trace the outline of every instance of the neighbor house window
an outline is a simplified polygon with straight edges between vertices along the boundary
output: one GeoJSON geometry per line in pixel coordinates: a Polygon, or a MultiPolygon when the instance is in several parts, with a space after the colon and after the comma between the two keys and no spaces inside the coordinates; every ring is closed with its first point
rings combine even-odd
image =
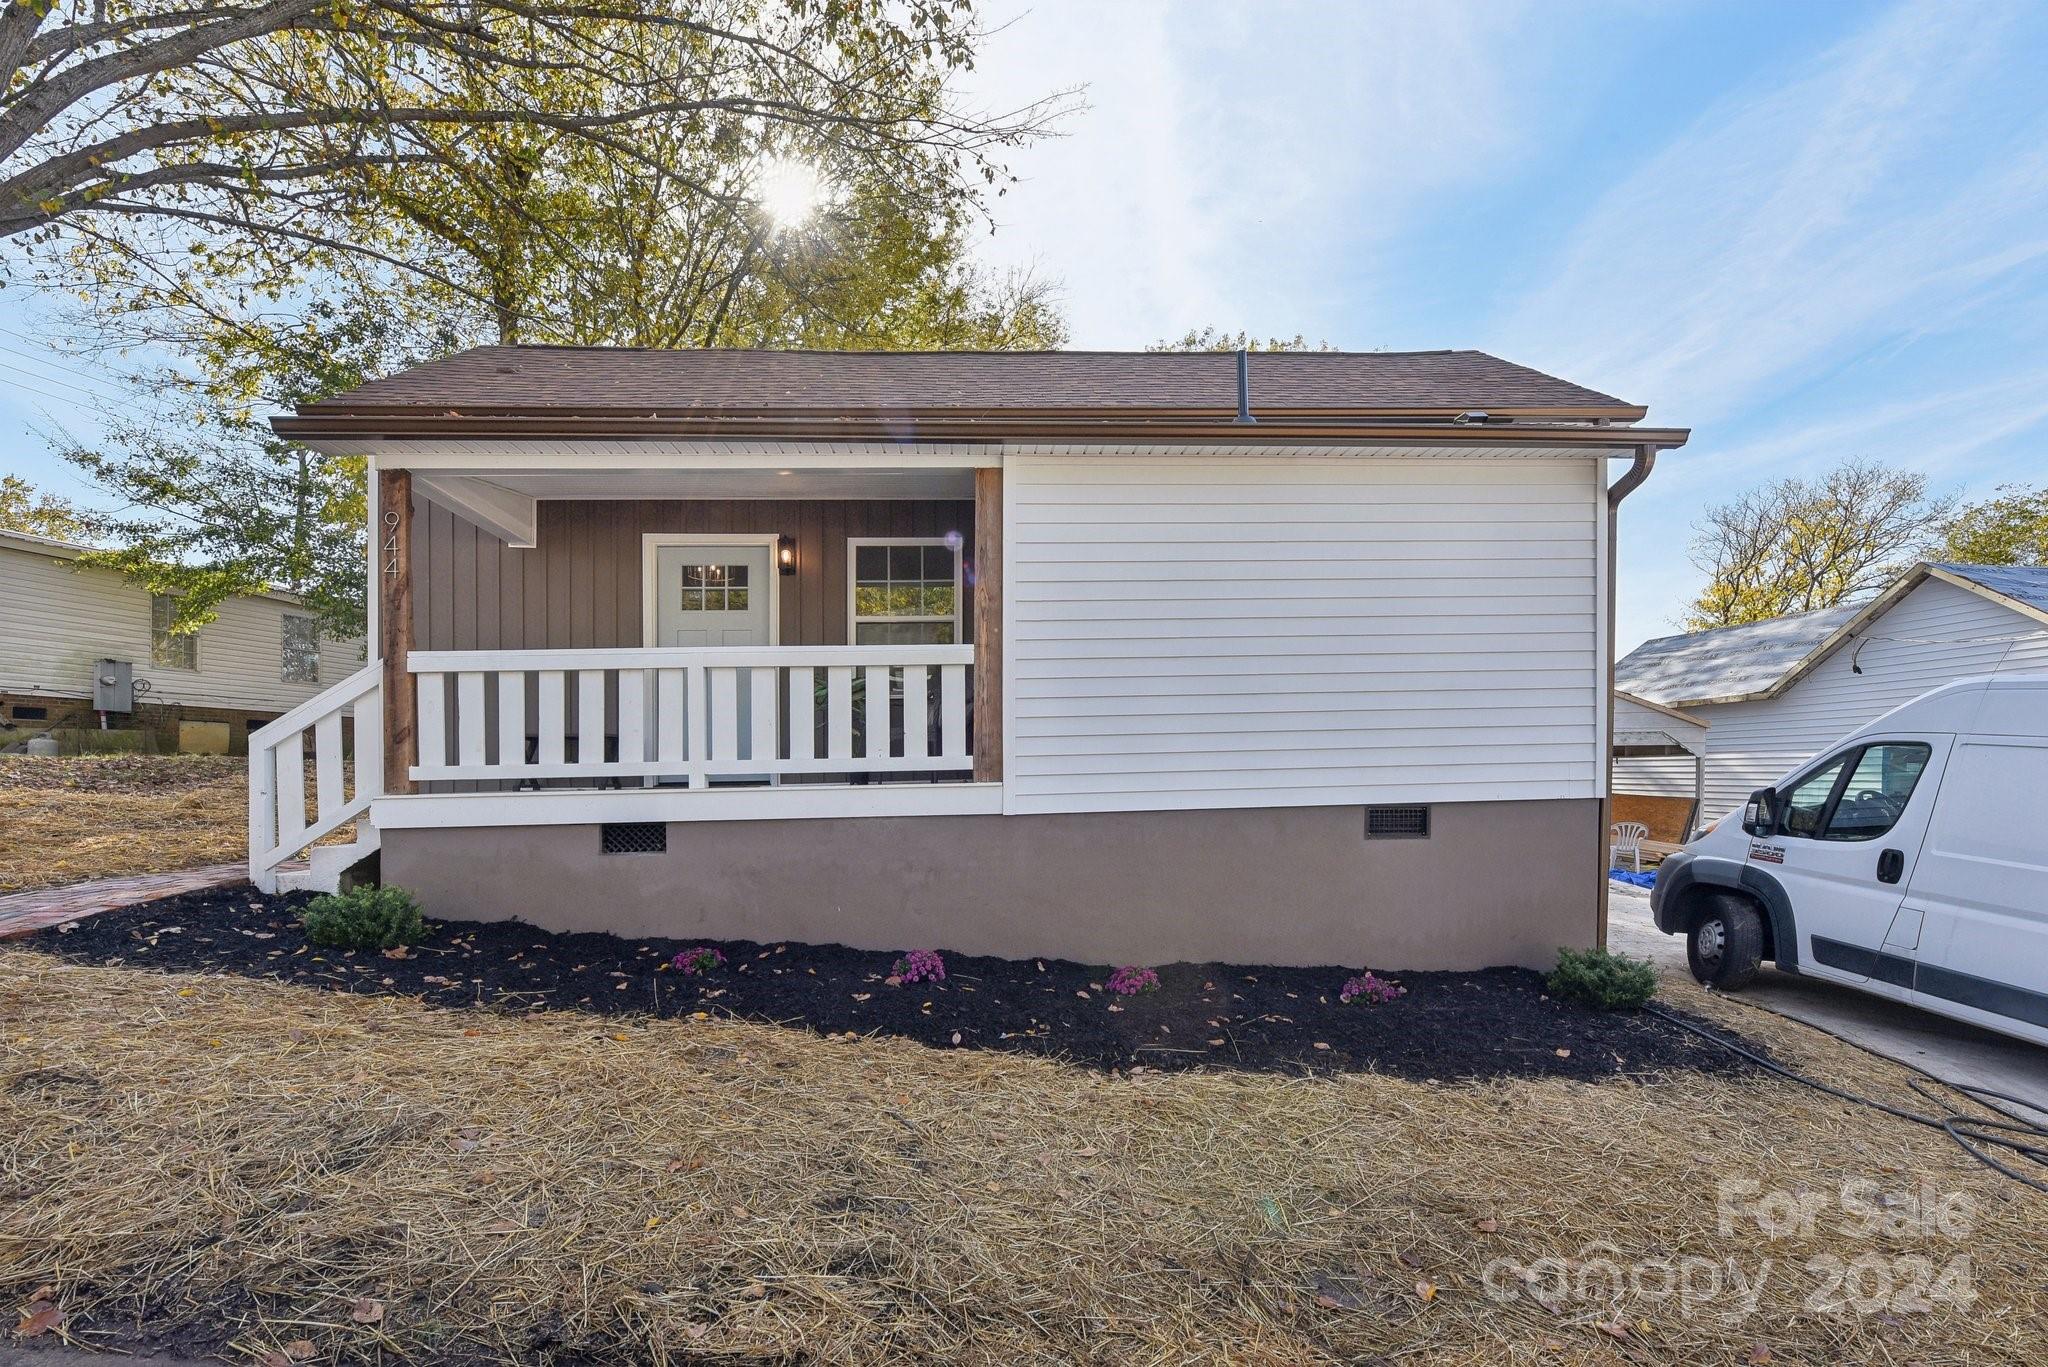
{"type": "Polygon", "coordinates": [[[853,539],[849,543],[853,564],[851,636],[855,645],[954,644],[960,641],[960,559],[956,544],[944,539],[853,539]]]}
{"type": "Polygon", "coordinates": [[[319,635],[317,618],[286,613],[282,616],[281,675],[283,682],[302,683],[319,683],[319,635]]]}
{"type": "Polygon", "coordinates": [[[151,657],[154,667],[196,671],[196,633],[173,634],[170,628],[175,617],[177,598],[167,595],[153,595],[151,599],[151,657]]]}

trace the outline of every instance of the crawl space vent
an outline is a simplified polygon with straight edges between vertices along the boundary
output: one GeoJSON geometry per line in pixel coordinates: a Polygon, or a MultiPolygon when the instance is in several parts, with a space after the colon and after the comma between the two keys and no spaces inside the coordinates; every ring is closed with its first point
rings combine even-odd
{"type": "Polygon", "coordinates": [[[650,823],[606,823],[601,826],[601,852],[606,855],[666,853],[666,825],[662,822],[650,823]]]}
{"type": "Polygon", "coordinates": [[[1429,834],[1429,807],[1425,805],[1369,807],[1366,812],[1366,837],[1371,838],[1427,838],[1429,834]]]}

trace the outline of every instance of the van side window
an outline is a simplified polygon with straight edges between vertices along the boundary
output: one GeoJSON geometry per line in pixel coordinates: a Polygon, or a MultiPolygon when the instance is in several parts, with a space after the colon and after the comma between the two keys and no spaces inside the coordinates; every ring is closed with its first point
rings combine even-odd
{"type": "Polygon", "coordinates": [[[1820,838],[1829,840],[1860,841],[1876,839],[1890,830],[1902,815],[1932,754],[1925,743],[1872,743],[1857,758],[1820,838]]]}
{"type": "Polygon", "coordinates": [[[1825,825],[1831,801],[1852,752],[1833,759],[1801,780],[1782,796],[1783,815],[1780,820],[1780,834],[1806,838],[1816,838],[1825,825]]]}

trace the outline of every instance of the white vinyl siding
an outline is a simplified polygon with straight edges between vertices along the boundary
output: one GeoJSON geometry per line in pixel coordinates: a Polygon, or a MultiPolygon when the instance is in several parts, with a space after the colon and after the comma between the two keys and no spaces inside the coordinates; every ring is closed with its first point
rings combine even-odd
{"type": "Polygon", "coordinates": [[[0,692],[70,698],[90,697],[94,661],[103,658],[131,661],[136,679],[151,684],[140,702],[269,712],[286,710],[360,668],[360,642],[322,642],[318,683],[282,682],[283,616],[305,610],[275,598],[236,598],[221,605],[219,619],[199,629],[196,645],[197,669],[159,668],[152,663],[152,596],[109,570],[76,568],[70,559],[50,551],[0,547],[0,692]]]}
{"type": "Polygon", "coordinates": [[[2048,671],[2048,631],[2037,620],[1952,584],[1929,578],[1871,623],[1859,656],[1852,641],[1775,699],[1684,709],[1710,724],[1705,815],[1708,820],[1738,807],[1754,789],[1773,783],[1836,741],[1931,688],[1972,675],[2048,671]],[[1851,671],[1852,655],[1863,673],[1851,671]]]}
{"type": "Polygon", "coordinates": [[[1603,769],[1601,463],[1595,458],[1176,458],[1014,455],[1005,462],[1007,810],[1029,812],[1597,797],[1603,769]]]}

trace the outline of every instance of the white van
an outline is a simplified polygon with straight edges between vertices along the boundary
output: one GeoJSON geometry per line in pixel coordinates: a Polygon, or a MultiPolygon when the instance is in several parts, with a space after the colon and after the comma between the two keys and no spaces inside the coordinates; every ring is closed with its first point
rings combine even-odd
{"type": "Polygon", "coordinates": [[[2048,1044],[2048,675],[1966,679],[1934,689],[1870,723],[1725,817],[1664,863],[1651,897],[1658,929],[1687,936],[1691,970],[1700,981],[1725,989],[1740,987],[1769,958],[1782,970],[1828,978],[2038,1043],[2048,1044]]]}

